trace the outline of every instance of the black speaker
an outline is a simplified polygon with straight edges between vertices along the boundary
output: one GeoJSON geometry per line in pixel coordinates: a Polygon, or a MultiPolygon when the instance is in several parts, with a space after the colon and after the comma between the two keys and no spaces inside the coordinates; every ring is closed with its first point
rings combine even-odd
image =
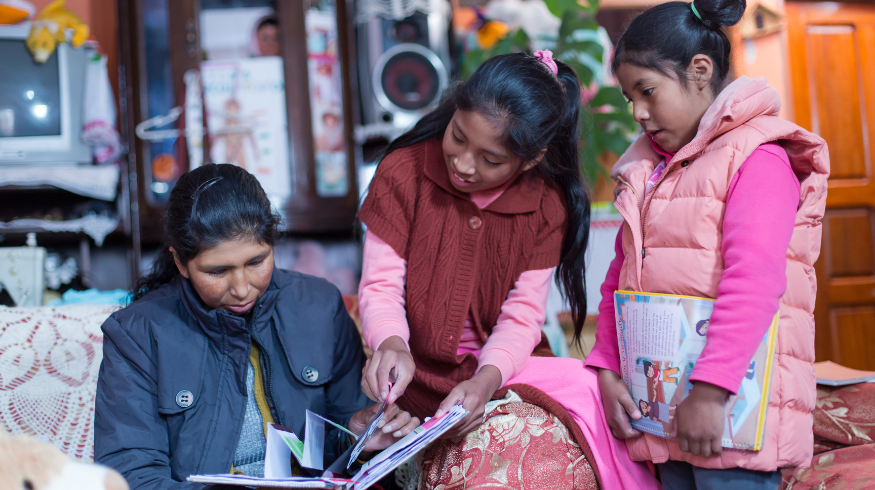
{"type": "Polygon", "coordinates": [[[368,136],[384,136],[390,139],[411,126],[424,114],[435,106],[450,80],[450,9],[445,0],[433,0],[428,3],[436,7],[430,12],[417,11],[406,17],[397,20],[376,14],[357,25],[357,50],[363,126],[357,133],[368,136]]]}

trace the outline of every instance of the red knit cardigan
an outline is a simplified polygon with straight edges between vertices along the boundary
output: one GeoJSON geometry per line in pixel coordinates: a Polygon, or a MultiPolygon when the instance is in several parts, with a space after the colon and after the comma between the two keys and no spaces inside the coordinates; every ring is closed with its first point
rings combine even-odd
{"type": "MultiPolygon", "coordinates": [[[[493,202],[481,211],[465,194],[452,186],[439,138],[394,151],[380,163],[359,216],[369,230],[391,246],[408,264],[406,287],[407,317],[410,333],[410,349],[416,364],[414,379],[398,402],[404,409],[421,418],[433,415],[440,403],[459,382],[470,379],[476,371],[477,357],[470,353],[459,355],[457,351],[466,316],[470,313],[476,331],[485,342],[500,313],[501,306],[522,272],[558,266],[567,225],[566,201],[562,191],[531,172],[524,173],[493,202]]],[[[594,467],[594,461],[581,432],[565,409],[535,387],[524,385],[509,386],[525,400],[548,409],[570,429],[594,467]]],[[[532,355],[553,356],[544,335],[532,355]]],[[[496,393],[497,398],[505,395],[504,389],[496,393]]]]}

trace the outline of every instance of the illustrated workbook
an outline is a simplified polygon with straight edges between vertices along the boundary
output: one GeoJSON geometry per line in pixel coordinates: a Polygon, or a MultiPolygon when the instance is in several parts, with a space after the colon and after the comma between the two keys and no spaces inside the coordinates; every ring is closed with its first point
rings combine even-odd
{"type": "MultiPolygon", "coordinates": [[[[693,385],[688,379],[705,346],[715,300],[694,297],[622,291],[613,294],[623,380],[643,415],[639,420],[630,419],[634,428],[663,438],[674,439],[672,425],[676,407],[689,393],[693,385]]],[[[762,447],[778,324],[777,313],[749,364],[737,394],[728,397],[725,406],[723,447],[759,451],[762,447]]]]}
{"type": "MultiPolygon", "coordinates": [[[[349,459],[359,446],[364,446],[373,430],[368,430],[356,441],[361,443],[352,446],[318,477],[293,477],[290,462],[291,455],[295,457],[301,466],[314,470],[323,470],[324,424],[338,425],[311,412],[307,411],[306,436],[302,442],[290,429],[273,424],[269,426],[266,444],[265,478],[242,475],[220,474],[188,476],[187,481],[202,483],[280,488],[322,488],[331,489],[339,487],[348,490],[363,490],[371,486],[454,426],[469,413],[457,404],[439,417],[431,418],[407,435],[363,464],[353,476],[349,474],[349,459]]],[[[382,414],[378,413],[371,422],[379,420],[382,414]]]]}

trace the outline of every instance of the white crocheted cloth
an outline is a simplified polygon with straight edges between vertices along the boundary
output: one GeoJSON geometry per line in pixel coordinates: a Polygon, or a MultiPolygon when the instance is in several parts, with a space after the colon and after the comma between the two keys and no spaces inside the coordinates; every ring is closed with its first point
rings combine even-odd
{"type": "Polygon", "coordinates": [[[0,307],[0,428],[12,434],[27,434],[54,445],[67,454],[81,460],[93,461],[93,431],[95,396],[98,371],[102,358],[102,334],[100,328],[104,320],[121,306],[73,305],[54,307],[14,308],[0,307]]]}

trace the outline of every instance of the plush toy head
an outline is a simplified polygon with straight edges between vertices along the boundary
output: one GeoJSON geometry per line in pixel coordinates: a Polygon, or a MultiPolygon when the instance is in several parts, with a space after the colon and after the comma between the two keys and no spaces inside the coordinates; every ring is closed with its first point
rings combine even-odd
{"type": "Polygon", "coordinates": [[[36,62],[41,63],[45,63],[50,56],[55,51],[57,44],[56,36],[58,29],[57,24],[49,21],[36,21],[33,25],[26,41],[26,45],[33,55],[36,62]]]}
{"type": "Polygon", "coordinates": [[[31,437],[22,435],[12,436],[0,430],[0,488],[11,490],[129,490],[128,484],[116,471],[102,466],[80,462],[65,455],[52,445],[41,442],[31,437]]]}
{"type": "Polygon", "coordinates": [[[67,41],[67,30],[71,30],[72,36],[69,42],[75,47],[79,47],[85,42],[90,33],[89,29],[75,13],[65,8],[65,0],[57,0],[45,8],[34,21],[26,43],[28,48],[34,56],[35,62],[44,63],[54,51],[58,43],[67,41]]]}

